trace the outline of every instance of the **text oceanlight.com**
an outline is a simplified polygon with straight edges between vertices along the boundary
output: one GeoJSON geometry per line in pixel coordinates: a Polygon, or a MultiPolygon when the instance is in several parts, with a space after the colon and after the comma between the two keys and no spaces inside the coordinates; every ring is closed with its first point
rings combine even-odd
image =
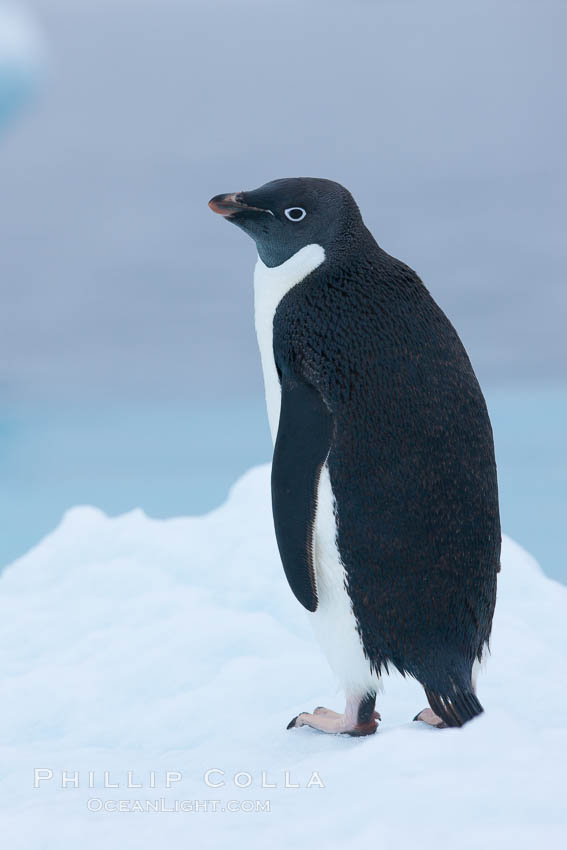
{"type": "Polygon", "coordinates": [[[266,813],[272,811],[272,801],[260,793],[255,800],[252,793],[244,799],[244,792],[259,789],[275,789],[298,793],[299,789],[306,789],[306,793],[313,793],[313,789],[324,789],[325,785],[318,771],[312,770],[301,776],[285,769],[279,772],[261,770],[253,772],[248,770],[228,771],[218,767],[211,767],[201,773],[191,773],[178,770],[140,772],[132,770],[60,770],[45,767],[34,769],[33,788],[37,790],[48,789],[57,793],[70,793],[75,800],[78,788],[91,793],[84,802],[88,811],[94,813],[228,813],[266,813]],[[190,797],[190,789],[194,791],[196,784],[206,787],[216,799],[190,797]],[[110,795],[100,793],[115,789],[118,793],[110,795]],[[130,790],[141,792],[127,796],[130,790]],[[176,794],[166,794],[173,790],[176,794]]]}
{"type": "Polygon", "coordinates": [[[175,800],[167,800],[163,797],[158,799],[138,799],[132,800],[104,799],[93,797],[87,800],[87,809],[91,812],[111,812],[141,813],[145,812],[172,813],[180,812],[187,813],[232,813],[241,812],[246,813],[271,812],[271,800],[229,800],[225,801],[217,800],[193,800],[189,799],[175,800]]]}

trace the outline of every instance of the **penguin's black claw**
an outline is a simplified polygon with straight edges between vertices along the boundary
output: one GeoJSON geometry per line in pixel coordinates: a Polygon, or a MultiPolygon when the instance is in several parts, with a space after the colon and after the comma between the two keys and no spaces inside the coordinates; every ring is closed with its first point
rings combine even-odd
{"type": "Polygon", "coordinates": [[[299,715],[293,717],[286,727],[287,730],[294,728],[295,726],[296,721],[299,715]]]}

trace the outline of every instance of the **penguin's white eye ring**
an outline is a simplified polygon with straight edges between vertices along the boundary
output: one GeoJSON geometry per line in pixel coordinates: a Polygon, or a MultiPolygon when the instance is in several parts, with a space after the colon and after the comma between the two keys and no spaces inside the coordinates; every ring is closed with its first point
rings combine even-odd
{"type": "Polygon", "coordinates": [[[291,207],[284,210],[285,217],[291,221],[296,222],[300,221],[305,218],[307,214],[305,209],[301,207],[291,207]]]}

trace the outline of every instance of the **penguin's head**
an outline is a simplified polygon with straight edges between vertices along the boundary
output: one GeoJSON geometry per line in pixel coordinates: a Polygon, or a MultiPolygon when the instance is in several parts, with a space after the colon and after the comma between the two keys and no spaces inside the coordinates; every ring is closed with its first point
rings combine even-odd
{"type": "Polygon", "coordinates": [[[357,205],[349,192],[342,185],[329,180],[313,178],[286,178],[272,181],[255,190],[214,196],[209,202],[209,207],[238,226],[255,240],[260,258],[268,267],[275,267],[284,262],[305,246],[314,243],[321,245],[327,254],[331,248],[351,237],[363,225],[357,205]]]}

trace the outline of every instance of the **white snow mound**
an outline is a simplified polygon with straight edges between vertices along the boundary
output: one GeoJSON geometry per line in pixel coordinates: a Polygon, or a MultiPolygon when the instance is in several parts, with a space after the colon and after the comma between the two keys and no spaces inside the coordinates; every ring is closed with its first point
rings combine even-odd
{"type": "Polygon", "coordinates": [[[376,736],[362,739],[325,735],[306,728],[286,731],[286,723],[300,711],[322,704],[343,711],[342,697],[311,634],[307,618],[286,584],[273,536],[269,494],[269,467],[252,469],[235,486],[226,505],[204,517],[156,521],[136,511],[112,520],[94,508],[74,508],[42,543],[8,568],[0,579],[2,844],[12,850],[145,848],[352,848],[527,848],[565,845],[565,761],[567,738],[566,628],[567,588],[545,577],[530,555],[505,538],[491,656],[478,688],[486,713],[462,729],[438,731],[410,719],[427,704],[419,684],[398,677],[387,679],[377,706],[384,718],[376,736]]]}

